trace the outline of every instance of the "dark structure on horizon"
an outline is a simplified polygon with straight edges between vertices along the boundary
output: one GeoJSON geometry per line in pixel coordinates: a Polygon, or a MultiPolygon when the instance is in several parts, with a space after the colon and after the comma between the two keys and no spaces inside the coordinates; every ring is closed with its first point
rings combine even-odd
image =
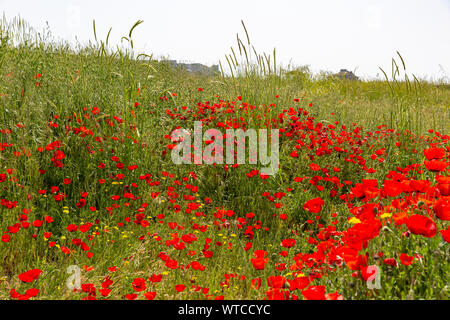
{"type": "Polygon", "coordinates": [[[214,75],[220,72],[219,70],[219,66],[218,65],[214,65],[210,67],[204,65],[199,63],[188,63],[178,62],[175,60],[168,60],[169,65],[173,67],[179,67],[187,71],[187,72],[198,73],[205,75],[214,75]]]}
{"type": "Polygon", "coordinates": [[[351,80],[359,80],[359,78],[351,71],[346,70],[348,69],[342,69],[339,71],[340,72],[334,75],[342,79],[351,80]]]}

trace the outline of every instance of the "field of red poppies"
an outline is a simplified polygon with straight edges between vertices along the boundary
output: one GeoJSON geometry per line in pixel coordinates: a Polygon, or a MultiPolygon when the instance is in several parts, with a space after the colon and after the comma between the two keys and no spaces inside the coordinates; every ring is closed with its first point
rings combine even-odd
{"type": "Polygon", "coordinates": [[[135,57],[131,51],[112,51],[97,43],[75,51],[60,43],[16,41],[14,25],[2,26],[0,54],[0,299],[326,299],[330,300],[373,299],[447,299],[449,286],[450,196],[449,87],[417,80],[413,86],[407,81],[380,82],[345,81],[329,77],[315,78],[304,70],[295,72],[273,71],[264,77],[257,74],[201,76],[174,69],[147,56],[135,57]],[[170,138],[173,129],[193,129],[195,121],[202,121],[202,129],[279,129],[279,170],[275,176],[262,175],[259,164],[174,165],[170,155],[177,142],[170,138]]]}

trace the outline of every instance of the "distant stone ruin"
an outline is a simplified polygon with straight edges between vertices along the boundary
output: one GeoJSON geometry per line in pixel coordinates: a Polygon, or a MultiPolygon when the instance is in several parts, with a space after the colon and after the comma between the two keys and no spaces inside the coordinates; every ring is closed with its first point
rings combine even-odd
{"type": "Polygon", "coordinates": [[[359,78],[351,71],[346,70],[348,69],[342,69],[339,71],[340,72],[334,75],[342,79],[351,80],[359,80],[359,78]]]}
{"type": "Polygon", "coordinates": [[[204,75],[214,75],[218,73],[219,73],[219,67],[218,65],[214,65],[210,67],[204,65],[199,63],[188,63],[178,62],[175,60],[168,60],[169,65],[175,68],[179,67],[187,71],[187,72],[203,74],[204,75]]]}

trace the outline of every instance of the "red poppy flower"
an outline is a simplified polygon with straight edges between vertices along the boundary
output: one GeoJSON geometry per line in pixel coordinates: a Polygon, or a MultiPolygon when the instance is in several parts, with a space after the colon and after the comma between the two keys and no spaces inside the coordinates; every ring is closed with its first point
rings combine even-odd
{"type": "Polygon", "coordinates": [[[93,285],[95,284],[89,283],[84,283],[86,284],[82,284],[81,287],[82,291],[89,294],[95,294],[96,290],[95,286],[93,285]]]}
{"type": "Polygon", "coordinates": [[[36,219],[33,223],[34,228],[35,227],[39,227],[42,226],[43,222],[44,221],[40,220],[36,219]]]}
{"type": "Polygon", "coordinates": [[[383,260],[383,262],[384,264],[392,266],[397,267],[398,265],[397,261],[393,258],[387,258],[383,260]]]}
{"type": "Polygon", "coordinates": [[[299,289],[297,290],[302,290],[308,286],[310,282],[309,278],[305,276],[301,276],[303,277],[298,277],[292,280],[288,280],[289,286],[290,284],[289,290],[293,291],[299,289]]]}
{"type": "Polygon", "coordinates": [[[399,258],[402,264],[407,266],[412,264],[414,259],[414,256],[408,256],[407,254],[403,253],[399,256],[399,258]]]}
{"type": "Polygon", "coordinates": [[[78,230],[78,226],[73,224],[69,224],[67,227],[67,229],[69,232],[73,232],[77,230],[78,230]]]}
{"type": "Polygon", "coordinates": [[[337,292],[333,293],[329,293],[325,295],[326,299],[329,300],[344,300],[344,297],[342,295],[337,292]]]}
{"type": "Polygon", "coordinates": [[[269,300],[287,300],[289,297],[289,292],[288,290],[284,290],[277,288],[272,288],[265,292],[268,299],[269,300]]]}
{"type": "Polygon", "coordinates": [[[283,241],[282,239],[281,245],[282,247],[289,248],[293,247],[296,243],[296,240],[294,239],[284,239],[283,241]]]}
{"type": "Polygon", "coordinates": [[[357,198],[364,199],[364,201],[367,201],[371,199],[376,197],[379,193],[380,191],[378,188],[378,180],[374,179],[362,179],[362,184],[358,183],[351,189],[352,192],[357,198]]]}
{"type": "Polygon", "coordinates": [[[156,283],[161,282],[162,278],[162,274],[157,275],[153,274],[149,280],[150,281],[154,283],[156,283]]]}
{"type": "Polygon", "coordinates": [[[422,235],[428,238],[431,238],[435,236],[437,231],[436,225],[432,219],[428,217],[421,215],[417,214],[413,214],[413,215],[409,217],[406,223],[407,227],[412,232],[410,233],[422,235]]]}
{"type": "Polygon", "coordinates": [[[450,196],[450,183],[439,183],[436,187],[439,191],[441,195],[446,196],[450,196]]]}
{"type": "Polygon", "coordinates": [[[211,258],[213,256],[213,252],[209,250],[203,250],[202,252],[205,258],[211,258]]]}
{"type": "Polygon", "coordinates": [[[449,163],[443,161],[437,160],[432,160],[430,161],[424,161],[425,167],[430,171],[436,172],[440,172],[444,170],[449,164],[449,163]]]}
{"type": "Polygon", "coordinates": [[[27,290],[26,289],[25,295],[29,297],[34,297],[38,295],[36,294],[38,294],[40,290],[35,288],[31,288],[27,290]]]}
{"type": "Polygon", "coordinates": [[[6,243],[10,241],[11,237],[9,236],[11,235],[6,234],[2,235],[1,240],[1,241],[6,243]]]}
{"type": "Polygon", "coordinates": [[[93,107],[92,110],[92,114],[95,115],[99,113],[100,111],[98,107],[93,107]]]}
{"type": "Polygon", "coordinates": [[[251,261],[255,270],[264,270],[265,266],[269,259],[267,258],[252,258],[251,261]]]}
{"type": "Polygon", "coordinates": [[[108,296],[112,290],[107,288],[103,288],[98,290],[100,294],[104,297],[108,296]]]}
{"type": "Polygon", "coordinates": [[[260,288],[261,284],[261,278],[256,278],[251,280],[251,287],[256,290],[258,290],[260,288]]]}
{"type": "Polygon", "coordinates": [[[266,252],[268,251],[262,250],[257,250],[254,252],[254,256],[258,258],[262,258],[266,257],[268,253],[266,252]]]}
{"type": "Polygon", "coordinates": [[[183,284],[179,284],[175,286],[175,290],[178,292],[181,292],[185,290],[186,288],[187,287],[183,284]]]}
{"type": "Polygon", "coordinates": [[[286,269],[286,264],[284,263],[276,263],[276,265],[275,265],[277,270],[281,272],[282,271],[286,269]]]}
{"type": "Polygon", "coordinates": [[[156,292],[147,292],[145,293],[144,294],[145,298],[149,300],[153,300],[156,296],[156,292]]]}
{"type": "Polygon", "coordinates": [[[11,298],[16,299],[20,297],[22,295],[16,291],[15,288],[13,288],[10,290],[10,294],[11,298]]]}
{"type": "Polygon", "coordinates": [[[403,187],[402,183],[392,180],[385,180],[383,186],[384,194],[389,197],[395,197],[399,195],[403,191],[403,187]]]}
{"type": "Polygon", "coordinates": [[[361,269],[361,267],[367,266],[368,259],[367,254],[365,255],[354,255],[348,254],[350,255],[344,254],[344,260],[349,269],[356,271],[361,269]]]}
{"type": "Polygon", "coordinates": [[[132,283],[133,288],[136,292],[140,292],[145,290],[146,288],[146,280],[143,278],[135,278],[133,282],[132,283]]]}
{"type": "Polygon", "coordinates": [[[437,175],[435,178],[436,181],[441,184],[450,184],[450,176],[443,176],[437,175]]]}
{"type": "Polygon", "coordinates": [[[440,230],[439,232],[441,233],[442,237],[445,242],[450,243],[450,226],[445,230],[440,230]]]}
{"type": "Polygon", "coordinates": [[[271,276],[267,278],[268,285],[269,287],[274,288],[283,288],[286,281],[285,277],[281,276],[271,276]]]}
{"type": "Polygon", "coordinates": [[[326,300],[325,293],[325,286],[311,286],[306,289],[302,291],[302,294],[306,300],[326,300]]]}
{"type": "Polygon", "coordinates": [[[108,271],[112,272],[116,272],[117,268],[116,266],[112,266],[114,267],[110,267],[106,268],[108,269],[108,271]]]}
{"type": "Polygon", "coordinates": [[[442,159],[445,155],[445,150],[440,148],[428,148],[430,149],[425,149],[423,150],[425,157],[429,160],[437,159],[438,160],[442,159]]]}
{"type": "Polygon", "coordinates": [[[438,200],[433,206],[433,210],[438,218],[445,221],[450,221],[450,200],[442,198],[443,199],[438,200]]]}
{"type": "Polygon", "coordinates": [[[324,204],[324,201],[319,197],[317,198],[315,198],[308,201],[304,204],[303,209],[304,209],[312,213],[318,213],[321,211],[324,204]]]}
{"type": "Polygon", "coordinates": [[[31,282],[37,279],[42,272],[42,270],[38,269],[32,269],[28,271],[19,275],[19,279],[24,282],[31,282]]]}

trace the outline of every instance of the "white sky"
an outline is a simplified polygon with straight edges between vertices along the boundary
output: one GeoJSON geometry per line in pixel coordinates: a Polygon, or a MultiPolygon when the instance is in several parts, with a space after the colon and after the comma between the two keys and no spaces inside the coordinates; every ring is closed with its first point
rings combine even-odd
{"type": "Polygon", "coordinates": [[[285,66],[291,63],[297,66],[309,65],[314,72],[322,70],[336,72],[340,69],[356,70],[356,74],[365,78],[373,78],[380,73],[378,66],[390,72],[392,58],[399,50],[406,62],[407,72],[429,79],[450,78],[450,0],[393,0],[389,1],[377,0],[318,0],[298,1],[280,0],[276,1],[232,0],[222,1],[210,0],[108,1],[88,0],[69,1],[45,0],[22,1],[0,0],[0,10],[10,19],[19,15],[39,30],[48,22],[54,36],[74,42],[76,36],[82,43],[93,38],[92,20],[96,19],[97,35],[104,40],[108,31],[112,27],[110,42],[119,43],[121,36],[127,35],[131,26],[139,19],[145,21],[132,32],[136,49],[140,52],[211,65],[224,60],[224,54],[230,53],[230,46],[236,48],[236,32],[244,41],[245,37],[240,20],[244,19],[252,43],[259,53],[277,51],[277,60],[285,66]]]}

